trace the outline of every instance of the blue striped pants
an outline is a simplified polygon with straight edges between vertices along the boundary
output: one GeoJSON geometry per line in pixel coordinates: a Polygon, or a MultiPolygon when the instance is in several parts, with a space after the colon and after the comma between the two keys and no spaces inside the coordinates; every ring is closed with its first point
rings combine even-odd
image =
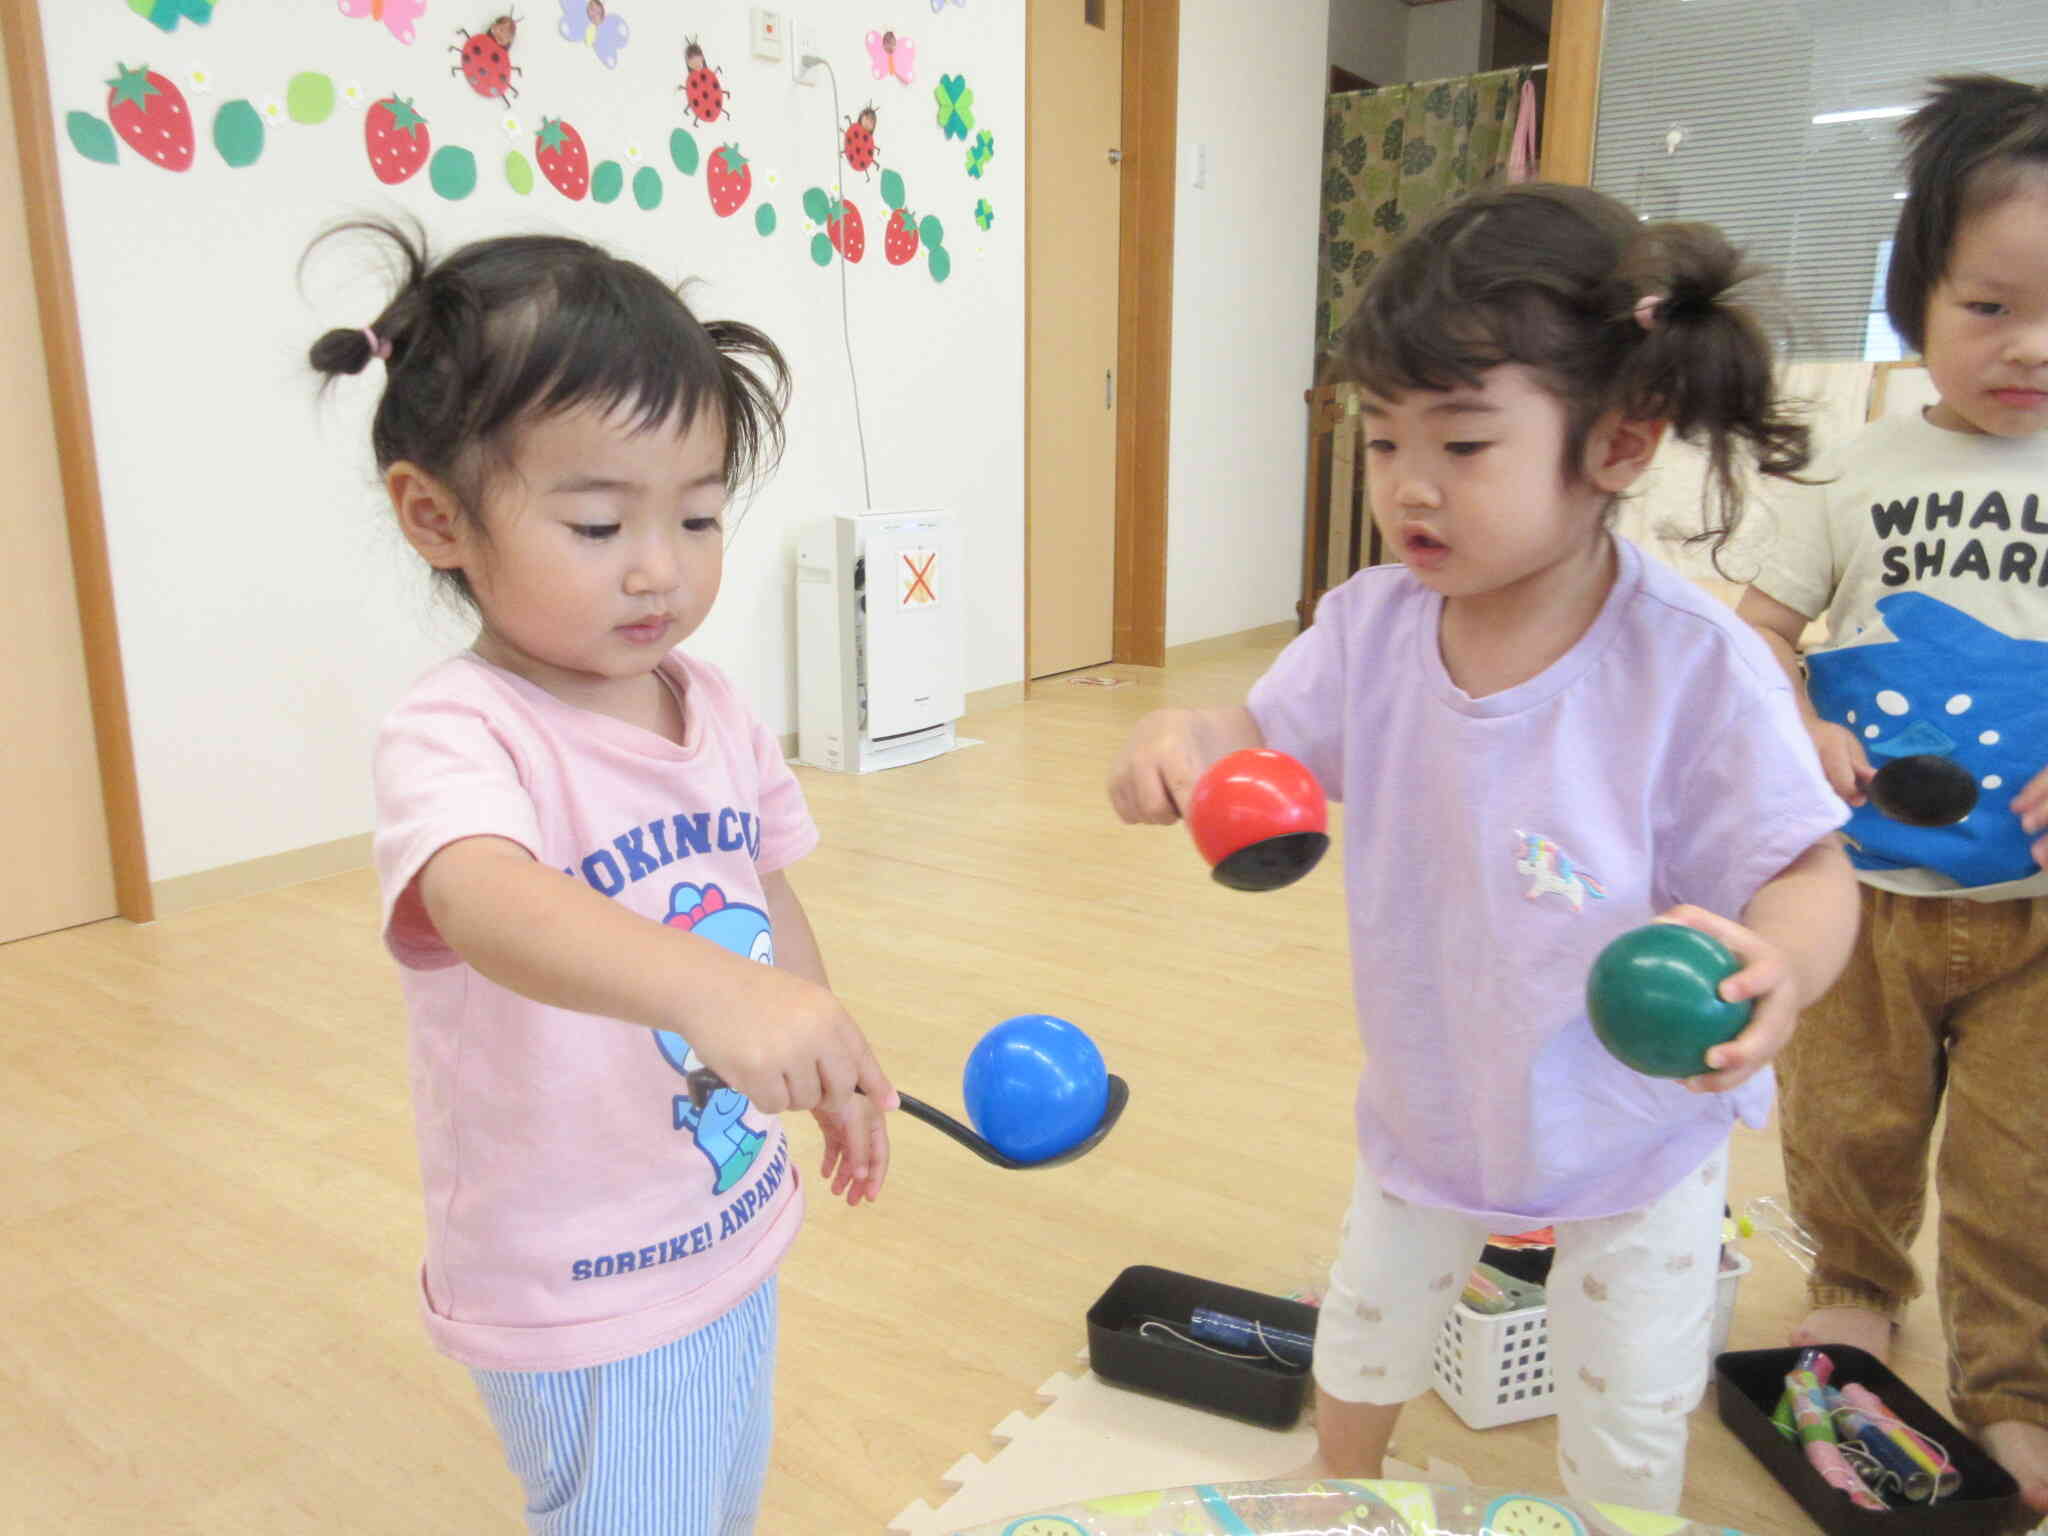
{"type": "Polygon", "coordinates": [[[777,1322],[777,1283],[773,1276],[746,1300],[702,1329],[645,1354],[590,1368],[557,1372],[471,1370],[526,1496],[527,1528],[537,1536],[743,1536],[753,1530],[771,1446],[777,1322]]]}

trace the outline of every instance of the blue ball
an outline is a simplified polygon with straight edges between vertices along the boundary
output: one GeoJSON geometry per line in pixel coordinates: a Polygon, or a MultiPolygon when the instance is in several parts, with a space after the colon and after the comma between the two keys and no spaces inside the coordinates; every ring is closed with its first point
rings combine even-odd
{"type": "Polygon", "coordinates": [[[1086,1033],[1068,1021],[1041,1013],[1009,1018],[988,1031],[970,1053],[963,1074],[963,1099],[974,1128],[1003,1154],[1020,1162],[1038,1162],[1054,1157],[1081,1143],[1099,1127],[1108,1105],[1108,1076],[1100,1051],[1086,1033]]]}

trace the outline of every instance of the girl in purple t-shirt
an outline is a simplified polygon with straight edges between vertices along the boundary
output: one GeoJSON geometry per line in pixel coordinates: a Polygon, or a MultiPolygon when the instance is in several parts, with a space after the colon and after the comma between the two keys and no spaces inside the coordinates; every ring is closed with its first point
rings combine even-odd
{"type": "Polygon", "coordinates": [[[788,371],[769,338],[736,322],[700,323],[673,287],[579,239],[534,236],[480,240],[436,262],[398,229],[373,225],[399,255],[397,291],[369,327],[327,331],[310,360],[329,379],[384,363],[371,446],[402,535],[480,621],[474,644],[422,677],[383,724],[374,765],[386,944],[402,966],[427,1225],[419,1305],[436,1346],[470,1366],[523,1489],[531,1529],[552,1534],[751,1530],[770,1450],[777,1266],[803,1211],[777,1112],[811,1110],[825,1134],[823,1180],[852,1203],[875,1199],[885,1179],[893,1090],[858,1027],[830,991],[814,937],[785,870],[817,837],[780,750],[715,668],[678,649],[706,619],[719,590],[728,499],[779,450],[788,371]]]}
{"type": "Polygon", "coordinates": [[[1746,274],[1735,250],[1704,225],[1644,225],[1616,201],[1586,189],[1535,184],[1469,197],[1414,234],[1373,277],[1345,334],[1341,361],[1363,392],[1373,517],[1399,564],[1370,568],[1337,588],[1240,707],[1160,711],[1142,720],[1111,775],[1110,799],[1124,821],[1171,823],[1207,764],[1232,749],[1269,744],[1300,757],[1345,806],[1344,849],[1357,1013],[1366,1062],[1356,1101],[1358,1179],[1316,1338],[1320,1473],[1376,1477],[1402,1403],[1427,1387],[1435,1337],[1489,1231],[1555,1224],[1559,1244],[1548,1291],[1562,1477],[1575,1496],[1670,1511],[1682,1492],[1687,1417],[1704,1388],[1731,1124],[1761,1124],[1771,1102],[1768,1064],[1843,963],[1855,930],[1855,882],[1833,835],[1845,812],[1821,774],[1782,672],[1734,615],[1609,532],[1614,501],[1647,467],[1667,430],[1706,449],[1726,534],[1736,515],[1738,458],[1787,477],[1807,464],[1807,433],[1775,400],[1770,348],[1754,317],[1727,292],[1746,274]],[[1609,939],[1658,916],[1714,934],[1745,962],[1721,993],[1756,1004],[1750,1026],[1708,1055],[1711,1072],[1682,1084],[1638,1076],[1601,1050],[1583,1011],[1586,971],[1609,939]]]}

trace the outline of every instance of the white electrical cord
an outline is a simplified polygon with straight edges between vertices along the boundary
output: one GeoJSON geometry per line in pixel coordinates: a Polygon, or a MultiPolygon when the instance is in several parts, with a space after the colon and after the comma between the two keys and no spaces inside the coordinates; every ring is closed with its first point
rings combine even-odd
{"type": "MultiPolygon", "coordinates": [[[[869,510],[874,510],[857,374],[850,339],[849,306],[846,270],[849,265],[842,250],[839,261],[842,304],[842,333],[851,383],[857,439],[860,453],[865,504],[869,510]]],[[[835,72],[827,59],[815,54],[803,54],[799,62],[801,71],[807,72],[814,67],[824,67],[831,84],[834,130],[832,163],[836,164],[840,156],[839,123],[840,109],[835,72]]],[[[839,179],[836,172],[827,182],[839,179]]]]}

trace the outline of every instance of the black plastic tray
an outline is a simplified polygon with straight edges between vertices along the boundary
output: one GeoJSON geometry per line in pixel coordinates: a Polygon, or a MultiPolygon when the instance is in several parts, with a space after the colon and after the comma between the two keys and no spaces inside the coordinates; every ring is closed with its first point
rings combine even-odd
{"type": "Polygon", "coordinates": [[[1271,1428],[1287,1429],[1299,1418],[1310,1376],[1306,1368],[1216,1354],[1156,1332],[1141,1334],[1139,1329],[1146,1320],[1160,1320],[1185,1332],[1195,1307],[1208,1307],[1271,1326],[1313,1335],[1318,1314],[1313,1306],[1150,1266],[1127,1267],[1087,1312],[1090,1366],[1102,1380],[1271,1428]]]}
{"type": "Polygon", "coordinates": [[[1859,1508],[1812,1469],[1798,1443],[1784,1439],[1770,1421],[1789,1373],[1803,1351],[1791,1347],[1723,1353],[1716,1361],[1718,1415],[1825,1532],[1835,1536],[1995,1536],[2028,1529],[2029,1518],[2020,1503],[2016,1481],[1980,1447],[1923,1400],[1881,1362],[1863,1350],[1847,1345],[1822,1346],[1836,1367],[1830,1384],[1859,1383],[1878,1395],[1903,1422],[1944,1445],[1963,1481],[1957,1491],[1930,1506],[1908,1505],[1884,1512],[1859,1508]]]}

